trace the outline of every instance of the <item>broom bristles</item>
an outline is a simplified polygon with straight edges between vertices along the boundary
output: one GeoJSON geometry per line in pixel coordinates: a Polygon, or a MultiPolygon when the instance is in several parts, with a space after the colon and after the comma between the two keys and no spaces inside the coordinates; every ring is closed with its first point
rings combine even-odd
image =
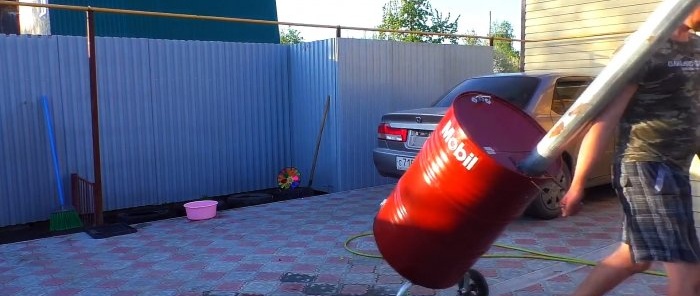
{"type": "Polygon", "coordinates": [[[50,215],[50,231],[60,231],[72,229],[79,228],[83,227],[83,224],[76,210],[64,210],[62,211],[55,212],[50,215]]]}

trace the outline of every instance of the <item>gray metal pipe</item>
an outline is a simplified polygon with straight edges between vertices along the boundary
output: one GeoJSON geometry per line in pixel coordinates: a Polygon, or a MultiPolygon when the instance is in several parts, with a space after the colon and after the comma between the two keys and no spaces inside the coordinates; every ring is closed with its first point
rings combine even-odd
{"type": "Polygon", "coordinates": [[[633,74],[639,70],[643,63],[671,34],[695,8],[699,4],[700,0],[664,0],[640,27],[637,31],[630,36],[613,56],[607,65],[553,127],[547,133],[528,157],[519,164],[519,169],[524,173],[531,176],[541,175],[552,162],[560,156],[568,142],[580,133],[622,89],[633,74]]]}

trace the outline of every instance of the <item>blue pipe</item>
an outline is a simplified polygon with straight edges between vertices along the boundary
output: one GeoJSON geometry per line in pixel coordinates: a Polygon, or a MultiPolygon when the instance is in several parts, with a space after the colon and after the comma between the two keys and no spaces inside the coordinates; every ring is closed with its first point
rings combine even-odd
{"type": "Polygon", "coordinates": [[[42,96],[41,101],[43,108],[44,117],[50,145],[53,163],[54,173],[56,178],[56,182],[58,191],[59,199],[61,207],[65,207],[65,201],[64,194],[59,166],[54,134],[52,117],[49,109],[47,96],[42,96]]]}

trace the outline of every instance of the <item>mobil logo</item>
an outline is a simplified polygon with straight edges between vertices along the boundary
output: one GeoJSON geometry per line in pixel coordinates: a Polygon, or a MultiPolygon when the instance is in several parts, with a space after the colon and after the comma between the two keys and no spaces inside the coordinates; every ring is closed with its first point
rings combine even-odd
{"type": "Polygon", "coordinates": [[[448,120],[440,132],[443,139],[447,145],[447,148],[451,151],[453,156],[468,170],[470,170],[475,166],[479,159],[475,154],[470,152],[465,149],[465,144],[457,139],[455,136],[456,131],[451,120],[448,120]]]}

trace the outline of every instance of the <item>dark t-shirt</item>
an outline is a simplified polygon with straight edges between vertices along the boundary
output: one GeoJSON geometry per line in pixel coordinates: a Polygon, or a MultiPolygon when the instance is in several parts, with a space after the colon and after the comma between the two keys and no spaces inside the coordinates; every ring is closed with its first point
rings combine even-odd
{"type": "Polygon", "coordinates": [[[621,119],[616,152],[617,159],[627,162],[636,161],[657,161],[674,163],[686,171],[689,169],[693,156],[698,150],[697,132],[699,123],[698,118],[700,106],[700,38],[692,34],[690,41],[686,42],[668,41],[661,46],[644,65],[631,83],[637,83],[639,87],[621,119]]]}

